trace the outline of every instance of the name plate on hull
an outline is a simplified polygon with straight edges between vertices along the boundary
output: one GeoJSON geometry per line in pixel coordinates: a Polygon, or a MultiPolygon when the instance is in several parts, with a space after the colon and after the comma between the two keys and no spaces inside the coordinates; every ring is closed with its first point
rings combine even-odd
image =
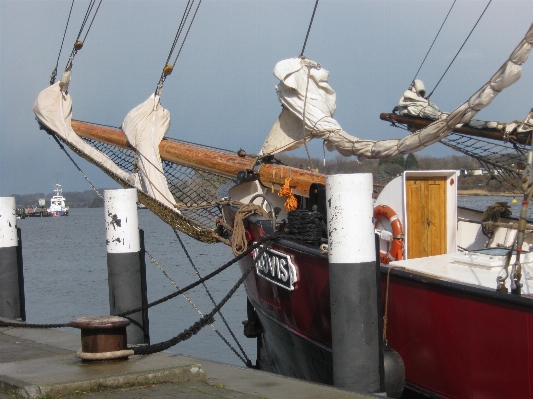
{"type": "Polygon", "coordinates": [[[253,258],[256,263],[256,268],[257,274],[275,284],[288,290],[294,290],[294,284],[297,280],[296,268],[293,263],[290,256],[281,252],[262,246],[253,250],[253,258]],[[260,255],[261,250],[265,251],[260,255]]]}

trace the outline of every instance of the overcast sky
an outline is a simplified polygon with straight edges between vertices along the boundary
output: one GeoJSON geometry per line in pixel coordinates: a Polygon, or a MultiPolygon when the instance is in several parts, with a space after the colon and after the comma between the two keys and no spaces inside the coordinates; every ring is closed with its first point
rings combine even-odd
{"type": "MultiPolygon", "coordinates": [[[[277,62],[300,54],[315,1],[214,1],[204,0],[175,69],[165,83],[161,104],[171,112],[172,122],[168,136],[232,150],[258,151],[280,111],[274,88],[277,82],[272,73],[277,62]]],[[[391,111],[408,87],[454,0],[422,1],[333,1],[323,0],[319,3],[305,54],[330,71],[330,84],[337,93],[337,110],[335,116],[345,131],[358,137],[376,139],[400,138],[404,133],[379,120],[379,113],[391,111]]],[[[54,141],[44,132],[39,130],[32,111],[33,100],[47,85],[57,59],[71,1],[46,1],[0,0],[0,196],[33,193],[50,193],[57,179],[66,191],[83,191],[91,188],[54,141]]],[[[104,0],[84,47],[76,56],[70,90],[73,100],[73,118],[82,120],[119,127],[128,111],[146,99],[155,89],[182,15],[185,1],[142,1],[104,0]]],[[[493,0],[482,20],[432,98],[441,110],[451,111],[482,86],[509,56],[533,21],[533,1],[493,0]]],[[[458,0],[420,75],[429,92],[439,79],[488,2],[458,0]]],[[[477,115],[479,119],[507,121],[522,119],[533,106],[533,59],[525,66],[521,80],[498,97],[489,107],[477,115]]],[[[59,67],[64,69],[88,1],[76,0],[59,67]]],[[[118,187],[108,177],[85,161],[72,155],[96,187],[118,187]]],[[[429,155],[449,155],[447,148],[439,144],[424,151],[429,155]]],[[[314,156],[322,156],[322,147],[320,143],[311,147],[314,156]]]]}

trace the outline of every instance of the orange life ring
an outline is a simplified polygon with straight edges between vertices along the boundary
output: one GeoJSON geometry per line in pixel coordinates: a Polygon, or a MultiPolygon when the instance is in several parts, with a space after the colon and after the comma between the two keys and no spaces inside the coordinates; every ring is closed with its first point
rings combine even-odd
{"type": "Polygon", "coordinates": [[[375,224],[377,224],[379,218],[384,217],[390,222],[392,229],[393,239],[388,253],[380,250],[380,262],[383,264],[388,264],[392,260],[402,260],[403,240],[403,230],[401,222],[396,213],[387,205],[379,205],[374,208],[374,214],[375,224]]]}

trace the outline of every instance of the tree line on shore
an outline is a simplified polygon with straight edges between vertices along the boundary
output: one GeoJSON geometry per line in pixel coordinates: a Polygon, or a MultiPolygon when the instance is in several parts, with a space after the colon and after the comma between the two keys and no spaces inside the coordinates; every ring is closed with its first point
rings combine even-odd
{"type": "MultiPolygon", "coordinates": [[[[352,157],[348,158],[338,154],[335,158],[325,162],[321,159],[315,158],[310,159],[302,157],[281,154],[277,157],[283,163],[293,167],[316,170],[321,173],[328,174],[357,173],[373,173],[374,183],[385,184],[406,170],[471,170],[480,168],[478,161],[465,155],[458,155],[443,157],[416,156],[412,154],[391,160],[358,160],[352,157]]],[[[459,176],[458,183],[458,189],[463,190],[482,189],[486,191],[496,193],[505,191],[504,187],[497,181],[493,179],[488,175],[481,175],[467,174],[459,176]]],[[[90,208],[103,207],[104,203],[94,190],[87,190],[80,192],[64,192],[67,204],[70,208],[90,208]]],[[[17,207],[25,207],[37,205],[39,199],[45,198],[48,206],[53,193],[36,193],[34,194],[14,194],[17,207]]],[[[101,194],[104,189],[97,189],[101,194]]]]}
{"type": "Polygon", "coordinates": [[[507,191],[499,182],[487,174],[474,174],[473,170],[482,168],[479,162],[474,158],[464,155],[456,155],[444,157],[418,156],[411,154],[390,160],[359,160],[353,157],[345,157],[339,154],[333,159],[324,161],[323,159],[298,157],[284,154],[280,154],[278,158],[284,163],[290,166],[314,170],[326,174],[361,173],[372,173],[374,182],[378,184],[385,184],[406,170],[463,170],[468,172],[458,177],[458,190],[481,190],[498,193],[507,191]]]}

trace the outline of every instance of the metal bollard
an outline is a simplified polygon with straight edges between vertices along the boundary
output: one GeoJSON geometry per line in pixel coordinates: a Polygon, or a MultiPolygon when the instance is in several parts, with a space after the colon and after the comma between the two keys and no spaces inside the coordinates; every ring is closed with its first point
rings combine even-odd
{"type": "MultiPolygon", "coordinates": [[[[104,190],[108,275],[110,314],[114,315],[146,305],[147,301],[146,294],[146,277],[143,271],[144,262],[141,262],[141,256],[144,260],[144,253],[141,249],[140,233],[138,226],[137,201],[137,193],[135,189],[104,190]]],[[[139,311],[126,317],[132,323],[127,327],[128,345],[149,344],[149,336],[147,310],[143,318],[143,312],[139,311]]]]}
{"type": "Polygon", "coordinates": [[[81,339],[82,347],[77,353],[77,357],[81,358],[83,362],[99,362],[106,361],[126,360],[128,356],[133,355],[133,350],[127,348],[127,337],[126,328],[131,323],[127,319],[115,316],[89,316],[75,319],[70,324],[72,327],[81,329],[81,339]]]}
{"type": "Polygon", "coordinates": [[[19,241],[20,233],[16,225],[16,205],[14,197],[0,197],[0,317],[11,319],[25,320],[25,312],[24,289],[21,246],[19,241]]]}
{"type": "Polygon", "coordinates": [[[372,182],[372,174],[345,174],[341,175],[327,175],[326,180],[326,194],[329,238],[328,243],[333,364],[333,375],[334,385],[347,390],[361,392],[376,393],[382,390],[382,379],[380,375],[380,348],[381,336],[378,327],[378,296],[376,272],[376,255],[373,217],[372,182]]]}

